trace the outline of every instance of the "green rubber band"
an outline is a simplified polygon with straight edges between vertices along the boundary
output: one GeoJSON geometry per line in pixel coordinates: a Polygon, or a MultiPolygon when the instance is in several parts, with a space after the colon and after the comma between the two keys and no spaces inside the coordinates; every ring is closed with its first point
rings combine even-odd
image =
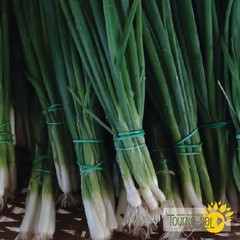
{"type": "Polygon", "coordinates": [[[0,132],[0,135],[5,136],[15,136],[10,132],[0,132]]]}
{"type": "Polygon", "coordinates": [[[0,144],[13,143],[15,141],[12,139],[7,140],[9,139],[5,140],[0,140],[0,144]]]}
{"type": "Polygon", "coordinates": [[[51,171],[38,168],[32,168],[32,171],[39,172],[47,174],[52,174],[52,172],[51,171]]]}
{"type": "MultiPolygon", "coordinates": [[[[0,136],[6,136],[13,137],[14,135],[10,132],[2,131],[1,133],[0,131],[0,136]]],[[[0,144],[4,144],[14,142],[14,140],[12,139],[2,139],[1,141],[0,139],[0,144]]],[[[6,123],[5,124],[6,126],[6,123]]]]}
{"type": "MultiPolygon", "coordinates": [[[[202,142],[195,144],[185,144],[184,142],[190,139],[193,135],[197,133],[198,129],[199,128],[195,128],[192,132],[178,142],[174,147],[178,149],[181,148],[194,148],[202,146],[203,143],[202,142]]],[[[182,156],[198,155],[203,153],[203,151],[194,151],[192,152],[176,152],[177,155],[182,156]]]]}
{"type": "Polygon", "coordinates": [[[0,126],[0,128],[2,128],[11,123],[10,122],[8,119],[7,121],[3,122],[0,126]]]}
{"type": "Polygon", "coordinates": [[[61,125],[65,123],[66,123],[66,121],[56,122],[48,122],[47,120],[46,124],[48,125],[55,126],[61,125]]]}
{"type": "MultiPolygon", "coordinates": [[[[145,134],[144,130],[134,130],[132,131],[127,132],[123,132],[116,134],[118,135],[117,137],[113,137],[113,140],[116,141],[121,141],[133,139],[139,137],[144,136],[145,134]]],[[[116,147],[115,145],[115,149],[118,151],[127,151],[132,150],[143,147],[144,145],[145,147],[145,143],[137,145],[136,146],[124,147],[116,147]]]]}
{"type": "Polygon", "coordinates": [[[34,159],[32,163],[35,164],[38,162],[45,160],[50,160],[53,158],[51,156],[47,155],[41,155],[43,156],[39,156],[34,159]]]}
{"type": "Polygon", "coordinates": [[[144,136],[145,134],[144,130],[135,130],[127,132],[123,132],[116,134],[119,136],[113,137],[114,142],[115,141],[119,141],[128,140],[139,137],[144,136]]]}
{"type": "Polygon", "coordinates": [[[75,139],[74,138],[73,143],[101,143],[102,141],[103,140],[93,139],[75,139]]]}
{"type": "Polygon", "coordinates": [[[195,129],[189,134],[178,142],[175,146],[175,147],[180,146],[183,144],[184,144],[184,142],[190,139],[193,135],[197,133],[198,129],[197,127],[196,129],[195,129]]]}
{"type": "MultiPolygon", "coordinates": [[[[65,110],[64,109],[62,104],[54,104],[52,105],[45,110],[43,110],[43,114],[46,114],[61,110],[65,110]]],[[[61,125],[65,123],[66,123],[66,121],[54,122],[46,121],[46,124],[52,126],[56,126],[61,125]]]]}
{"type": "Polygon", "coordinates": [[[43,110],[43,114],[45,114],[57,111],[62,110],[64,109],[62,104],[54,104],[49,107],[45,109],[47,110],[43,110]]]}
{"type": "Polygon", "coordinates": [[[102,162],[100,162],[95,165],[88,165],[81,163],[78,159],[77,163],[83,170],[80,171],[80,175],[85,175],[91,172],[92,171],[101,171],[103,170],[102,166],[101,168],[102,162]]]}
{"type": "Polygon", "coordinates": [[[180,156],[187,156],[196,155],[203,154],[203,151],[198,151],[194,152],[177,152],[176,154],[180,156]]]}
{"type": "Polygon", "coordinates": [[[239,140],[240,140],[240,133],[237,133],[236,135],[236,139],[239,140]]]}
{"type": "MultiPolygon", "coordinates": [[[[12,143],[15,141],[12,139],[2,139],[1,141],[0,139],[0,144],[3,144],[12,143]]],[[[0,131],[0,136],[7,136],[12,137],[14,136],[11,132],[3,131],[1,133],[0,131]]],[[[4,128],[6,125],[10,124],[10,121],[8,120],[4,122],[0,125],[0,128],[4,128]]]]}
{"type": "Polygon", "coordinates": [[[199,147],[203,145],[203,143],[201,142],[197,144],[184,144],[177,146],[174,147],[176,148],[190,148],[199,147]]]}
{"type": "Polygon", "coordinates": [[[140,148],[146,145],[145,144],[145,143],[142,144],[130,147],[116,147],[114,148],[118,151],[123,151],[136,150],[134,149],[140,148]]]}
{"type": "Polygon", "coordinates": [[[221,128],[226,126],[232,122],[230,121],[225,122],[227,121],[223,122],[213,123],[201,126],[200,128],[205,129],[212,129],[221,128]]]}

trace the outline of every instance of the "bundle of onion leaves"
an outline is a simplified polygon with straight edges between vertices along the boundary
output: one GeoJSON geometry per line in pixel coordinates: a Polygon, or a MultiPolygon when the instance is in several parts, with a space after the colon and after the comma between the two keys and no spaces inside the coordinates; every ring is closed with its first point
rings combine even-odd
{"type": "Polygon", "coordinates": [[[81,60],[68,28],[64,17],[59,6],[52,1],[43,1],[45,19],[49,37],[50,45],[55,73],[59,90],[61,95],[69,126],[74,144],[81,177],[81,185],[82,199],[87,219],[91,237],[93,239],[108,239],[111,235],[113,230],[117,228],[117,223],[115,215],[115,201],[113,191],[113,186],[111,182],[109,163],[105,153],[104,142],[104,132],[102,127],[88,113],[88,111],[93,113],[100,118],[99,114],[101,108],[94,92],[88,76],[82,66],[81,60]]]}
{"type": "Polygon", "coordinates": [[[240,107],[239,109],[240,104],[239,100],[240,92],[240,71],[239,64],[240,56],[239,45],[240,23],[240,18],[239,14],[240,6],[240,1],[228,1],[225,20],[224,31],[224,38],[221,43],[224,55],[224,67],[225,71],[224,74],[225,80],[225,84],[223,87],[220,83],[220,86],[227,100],[233,123],[235,128],[236,134],[236,143],[235,152],[233,160],[232,171],[235,182],[239,192],[240,190],[240,142],[239,140],[240,138],[239,134],[240,130],[240,107]]]}
{"type": "Polygon", "coordinates": [[[26,202],[25,214],[20,227],[20,234],[15,238],[21,240],[36,239],[43,239],[47,240],[52,238],[55,231],[56,218],[55,205],[55,191],[56,187],[53,180],[53,167],[54,163],[49,145],[47,128],[44,119],[44,117],[41,113],[41,108],[36,98],[31,94],[31,103],[29,100],[29,114],[30,146],[31,154],[33,158],[32,167],[32,172],[29,184],[26,202]]]}
{"type": "Polygon", "coordinates": [[[10,89],[10,74],[9,43],[8,16],[8,5],[9,5],[7,0],[0,1],[0,211],[4,206],[7,199],[13,194],[16,189],[17,180],[16,177],[16,166],[14,150],[13,137],[11,126],[10,111],[10,96],[11,98],[10,89]]]}
{"type": "Polygon", "coordinates": [[[111,128],[101,123],[112,134],[117,154],[117,161],[120,169],[127,195],[128,207],[124,216],[126,224],[136,235],[144,225],[148,231],[150,225],[160,220],[161,208],[159,203],[165,202],[165,196],[159,188],[157,178],[154,169],[145,141],[142,123],[144,111],[145,89],[145,67],[143,51],[142,32],[142,12],[140,0],[128,1],[115,1],[111,0],[101,1],[97,1],[59,0],[70,30],[87,73],[104,111],[111,128]]]}
{"type": "Polygon", "coordinates": [[[77,191],[78,187],[77,175],[75,167],[75,157],[71,140],[59,94],[57,90],[57,86],[54,74],[54,68],[51,60],[51,56],[46,25],[45,18],[42,14],[42,1],[18,1],[13,0],[13,4],[21,40],[22,41],[23,51],[28,71],[28,78],[34,88],[39,100],[48,128],[49,137],[53,152],[53,156],[59,185],[61,190],[64,194],[62,197],[62,205],[76,205],[76,200],[73,194],[77,191]]]}
{"type": "Polygon", "coordinates": [[[203,199],[208,203],[214,200],[213,192],[204,157],[202,153],[202,145],[198,130],[196,102],[194,89],[193,85],[192,76],[188,74],[186,67],[173,24],[173,19],[171,7],[169,1],[165,1],[145,0],[143,5],[144,9],[144,20],[143,29],[146,52],[146,56],[149,62],[148,69],[148,86],[154,103],[157,107],[159,114],[163,116],[163,119],[173,142],[175,151],[177,157],[177,161],[184,194],[184,206],[203,207],[203,199]]]}

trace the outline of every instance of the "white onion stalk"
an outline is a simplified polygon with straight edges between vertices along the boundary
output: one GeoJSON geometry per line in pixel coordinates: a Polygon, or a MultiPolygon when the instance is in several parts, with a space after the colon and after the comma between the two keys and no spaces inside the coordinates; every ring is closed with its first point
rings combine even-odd
{"type": "Polygon", "coordinates": [[[2,210],[4,206],[6,201],[7,195],[6,191],[9,184],[9,174],[7,169],[5,168],[1,168],[0,171],[0,210],[2,210]]]}
{"type": "Polygon", "coordinates": [[[9,136],[4,135],[0,137],[0,141],[10,141],[5,143],[0,143],[0,150],[1,154],[0,159],[0,211],[2,210],[8,198],[13,196],[14,193],[16,189],[16,169],[15,156],[13,144],[12,139],[10,139],[10,130],[11,130],[9,126],[3,126],[5,127],[0,127],[0,132],[6,133],[4,132],[6,131],[9,136]],[[3,128],[7,128],[6,130],[3,128]]]}
{"type": "Polygon", "coordinates": [[[42,197],[41,206],[38,223],[35,229],[35,239],[38,240],[48,240],[53,238],[53,235],[55,231],[55,224],[56,216],[55,203],[52,191],[46,192],[46,188],[53,188],[50,186],[45,186],[53,183],[47,183],[49,184],[44,184],[42,191],[42,197]]]}
{"type": "MultiPolygon", "coordinates": [[[[63,192],[59,198],[58,200],[63,208],[64,207],[73,207],[79,204],[79,198],[78,194],[74,194],[77,192],[78,186],[78,182],[76,177],[75,170],[72,165],[67,168],[63,167],[65,166],[61,166],[58,160],[58,156],[56,154],[54,158],[54,163],[59,186],[62,192],[63,192]]],[[[54,155],[54,150],[53,153],[54,155]]]]}
{"type": "Polygon", "coordinates": [[[112,234],[113,230],[117,229],[118,226],[114,210],[115,210],[115,205],[111,198],[108,196],[102,196],[105,207],[106,213],[106,226],[110,231],[112,234]]]}
{"type": "MultiPolygon", "coordinates": [[[[97,173],[97,171],[92,171],[87,173],[82,174],[82,197],[86,215],[91,237],[91,239],[96,240],[101,240],[108,239],[111,237],[113,230],[117,228],[117,222],[114,210],[115,206],[112,202],[112,190],[108,188],[105,182],[101,176],[101,172],[97,173]]],[[[89,157],[92,154],[88,154],[89,157]]]]}
{"type": "MultiPolygon", "coordinates": [[[[185,201],[186,203],[188,198],[189,200],[189,201],[192,205],[194,207],[199,208],[203,208],[204,206],[200,200],[199,199],[194,190],[193,185],[189,182],[187,182],[185,183],[187,187],[185,189],[186,193],[184,193],[186,197],[186,201],[185,201]]],[[[185,207],[189,207],[191,206],[186,206],[185,204],[185,207]]]]}
{"type": "Polygon", "coordinates": [[[0,94],[1,98],[0,107],[0,210],[2,210],[6,202],[8,197],[15,191],[16,186],[15,182],[11,180],[15,179],[17,178],[13,175],[13,179],[11,179],[11,174],[17,174],[11,171],[13,166],[15,166],[15,160],[13,144],[13,137],[11,129],[10,118],[10,112],[11,108],[10,101],[11,97],[10,90],[10,69],[9,36],[9,1],[5,0],[1,0],[0,3],[0,7],[1,11],[0,20],[1,31],[0,38],[1,64],[0,85],[0,94]]]}
{"type": "MultiPolygon", "coordinates": [[[[10,185],[9,192],[10,190],[10,196],[12,197],[17,188],[17,172],[15,159],[15,155],[14,150],[10,151],[9,150],[8,167],[9,171],[10,185]]],[[[11,106],[10,111],[10,120],[11,132],[13,135],[13,140],[16,140],[14,139],[15,133],[15,114],[13,106],[11,106]]],[[[10,145],[9,147],[13,149],[14,147],[14,141],[11,147],[10,145]]]]}
{"type": "Polygon", "coordinates": [[[40,208],[41,202],[40,204],[41,199],[40,199],[38,190],[36,189],[32,190],[31,189],[27,197],[26,203],[25,214],[22,223],[20,227],[20,232],[16,238],[15,240],[28,240],[33,238],[35,230],[35,225],[40,213],[40,208]]]}
{"type": "MultiPolygon", "coordinates": [[[[185,210],[181,198],[179,194],[178,188],[175,186],[172,187],[173,191],[173,195],[174,199],[173,201],[168,201],[169,205],[168,207],[170,207],[172,212],[176,213],[176,215],[185,214],[185,210]]],[[[175,225],[171,231],[169,228],[169,230],[162,235],[161,234],[160,240],[164,240],[166,239],[171,240],[180,239],[182,233],[184,229],[184,226],[180,227],[182,226],[176,227],[175,225]],[[176,231],[177,230],[179,231],[176,231]]],[[[172,185],[176,184],[175,180],[174,182],[173,180],[172,185]]]]}
{"type": "Polygon", "coordinates": [[[108,231],[104,222],[100,221],[102,220],[102,216],[105,215],[104,208],[99,207],[99,205],[94,203],[92,200],[83,199],[83,201],[85,212],[87,219],[91,237],[94,240],[103,240],[109,238],[111,234],[108,231]],[[98,215],[99,214],[101,215],[100,219],[98,215]],[[101,213],[98,211],[102,211],[101,213]]]}
{"type": "Polygon", "coordinates": [[[118,231],[123,232],[125,232],[125,227],[127,223],[126,222],[124,217],[128,206],[127,197],[126,189],[123,187],[122,187],[119,194],[118,205],[117,204],[116,216],[118,227],[118,231]]]}

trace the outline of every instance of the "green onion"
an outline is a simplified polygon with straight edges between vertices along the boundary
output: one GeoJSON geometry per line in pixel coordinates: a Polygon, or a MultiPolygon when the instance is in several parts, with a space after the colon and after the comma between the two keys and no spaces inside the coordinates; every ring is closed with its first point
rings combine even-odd
{"type": "Polygon", "coordinates": [[[117,157],[118,164],[123,178],[123,182],[127,192],[128,208],[126,214],[124,214],[126,225],[136,233],[144,226],[148,229],[155,217],[155,222],[159,221],[161,211],[158,204],[165,202],[165,196],[159,188],[157,179],[148,150],[145,144],[144,133],[142,129],[142,121],[144,109],[145,89],[145,76],[144,72],[145,68],[144,63],[142,37],[142,19],[141,2],[137,0],[133,1],[116,2],[111,0],[103,1],[97,1],[81,2],[74,0],[69,1],[59,0],[60,3],[84,66],[90,79],[97,96],[102,106],[111,128],[110,132],[113,134],[117,157]],[[149,214],[153,217],[152,221],[147,221],[149,214]],[[146,210],[143,206],[147,206],[146,210]]]}
{"type": "Polygon", "coordinates": [[[43,8],[41,1],[13,1],[14,8],[26,62],[28,69],[28,78],[35,90],[42,108],[42,111],[45,117],[52,148],[58,182],[61,189],[64,194],[62,198],[62,205],[75,205],[76,203],[73,193],[77,191],[78,187],[77,174],[75,168],[73,146],[70,139],[70,135],[67,127],[63,109],[58,91],[56,91],[56,83],[54,75],[54,68],[51,60],[51,56],[48,36],[43,8]]]}
{"type": "Polygon", "coordinates": [[[203,147],[211,181],[214,190],[215,200],[225,202],[226,196],[227,182],[229,177],[229,166],[228,139],[229,131],[228,127],[229,123],[227,119],[226,102],[220,89],[217,83],[218,80],[222,82],[224,81],[222,54],[220,46],[220,36],[223,25],[217,11],[216,5],[215,1],[195,1],[196,12],[194,12],[192,1],[185,0],[181,2],[181,8],[178,2],[174,0],[172,5],[175,9],[176,21],[178,28],[178,34],[185,61],[187,66],[188,74],[193,76],[192,80],[195,86],[198,105],[200,131],[203,137],[205,143],[203,147]]]}
{"type": "Polygon", "coordinates": [[[0,211],[3,208],[8,198],[15,192],[16,188],[17,181],[16,176],[16,166],[13,141],[14,143],[11,127],[11,121],[10,110],[11,106],[10,101],[11,94],[10,93],[10,70],[9,47],[9,41],[8,18],[8,1],[4,0],[0,2],[0,154],[0,211]]]}
{"type": "Polygon", "coordinates": [[[145,14],[143,27],[144,31],[144,36],[147,58],[150,64],[148,66],[149,71],[148,80],[148,86],[153,100],[157,106],[158,111],[163,117],[174,145],[184,193],[184,204],[187,206],[202,207],[202,196],[208,202],[214,201],[214,197],[204,157],[202,154],[201,142],[197,126],[197,113],[195,95],[191,80],[191,76],[187,73],[184,61],[174,27],[170,4],[168,1],[157,2],[153,0],[148,1],[144,1],[144,12],[145,14]],[[201,185],[205,187],[202,190],[201,185]]]}
{"type": "Polygon", "coordinates": [[[53,62],[57,81],[59,89],[65,109],[66,114],[74,145],[81,176],[81,185],[82,199],[87,219],[91,237],[93,239],[108,239],[112,234],[113,230],[117,228],[117,223],[115,215],[115,204],[113,192],[113,188],[110,177],[110,173],[103,143],[103,139],[104,135],[101,126],[97,124],[95,120],[91,117],[85,109],[92,112],[98,116],[100,106],[97,100],[89,79],[83,67],[74,42],[67,26],[65,19],[57,5],[53,2],[43,1],[43,4],[46,18],[47,28],[49,35],[50,44],[53,62]]]}
{"type": "Polygon", "coordinates": [[[29,108],[30,124],[29,128],[31,133],[30,139],[31,143],[31,151],[34,158],[32,165],[32,172],[29,184],[29,188],[26,201],[25,214],[20,227],[20,232],[16,239],[31,239],[34,237],[37,239],[52,239],[53,234],[55,231],[55,220],[56,216],[55,207],[55,202],[53,178],[53,160],[50,149],[48,147],[48,141],[47,128],[45,124],[43,115],[41,113],[41,108],[36,98],[32,98],[29,104],[29,108]]]}
{"type": "MultiPolygon", "coordinates": [[[[224,31],[224,38],[221,42],[224,56],[225,70],[224,75],[225,79],[225,83],[224,87],[220,82],[219,84],[228,103],[229,109],[236,132],[235,139],[236,137],[236,142],[235,151],[233,150],[235,153],[233,158],[232,169],[233,176],[239,192],[240,188],[240,173],[239,169],[240,165],[240,154],[239,149],[240,143],[239,139],[240,125],[240,120],[239,116],[240,111],[239,104],[240,89],[239,84],[240,77],[239,58],[240,60],[239,48],[240,18],[238,12],[240,9],[240,5],[239,1],[229,1],[226,12],[224,31]]],[[[234,198],[236,203],[237,206],[237,199],[234,198]]]]}

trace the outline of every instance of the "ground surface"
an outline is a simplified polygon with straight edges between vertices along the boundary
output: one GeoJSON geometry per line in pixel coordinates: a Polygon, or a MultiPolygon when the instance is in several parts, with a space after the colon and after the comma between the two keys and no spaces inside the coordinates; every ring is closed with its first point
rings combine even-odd
{"type": "MultiPolygon", "coordinates": [[[[57,217],[56,232],[54,236],[54,240],[67,240],[86,239],[90,239],[85,217],[83,209],[79,207],[80,208],[74,208],[63,209],[59,208],[57,211],[57,217]]],[[[19,227],[24,214],[24,202],[22,198],[17,199],[8,204],[5,208],[1,214],[0,212],[0,240],[10,240],[14,239],[17,235],[19,231],[19,227]]],[[[232,227],[232,233],[225,233],[225,238],[205,233],[201,235],[195,233],[190,237],[181,239],[190,239],[195,240],[199,239],[202,240],[225,239],[240,239],[240,226],[232,227]]],[[[137,238],[130,237],[117,233],[115,233],[112,239],[125,240],[135,239],[137,238]]],[[[153,235],[152,234],[151,239],[159,239],[161,234],[157,233],[153,235]]]]}

